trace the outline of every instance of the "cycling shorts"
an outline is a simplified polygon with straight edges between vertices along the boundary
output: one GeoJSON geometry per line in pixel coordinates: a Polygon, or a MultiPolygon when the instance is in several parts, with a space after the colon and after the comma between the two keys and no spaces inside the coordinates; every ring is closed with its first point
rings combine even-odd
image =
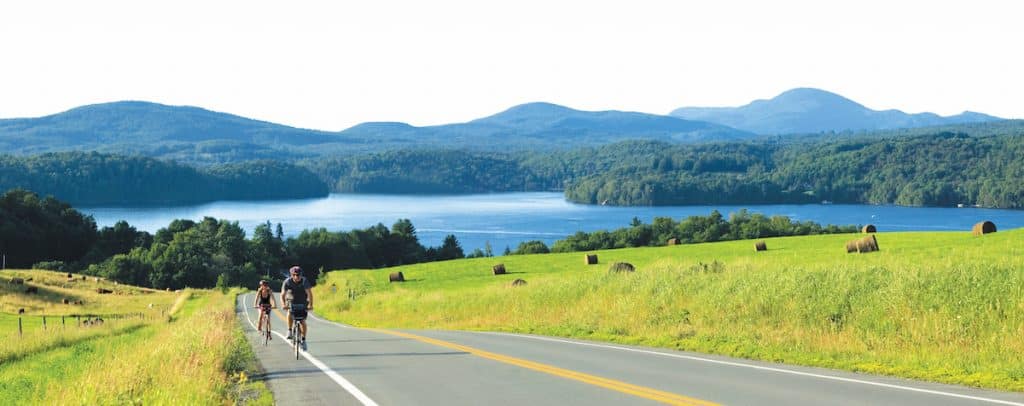
{"type": "Polygon", "coordinates": [[[307,315],[307,305],[304,303],[292,303],[290,306],[290,312],[292,316],[293,320],[302,320],[306,319],[307,315]]]}

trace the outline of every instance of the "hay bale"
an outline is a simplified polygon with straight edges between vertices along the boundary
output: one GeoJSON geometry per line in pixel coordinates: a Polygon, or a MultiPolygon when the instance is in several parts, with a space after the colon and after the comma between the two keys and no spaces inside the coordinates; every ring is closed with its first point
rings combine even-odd
{"type": "Polygon", "coordinates": [[[585,264],[588,265],[598,264],[598,256],[595,254],[587,254],[585,257],[585,264]]]}
{"type": "Polygon", "coordinates": [[[846,252],[849,253],[858,252],[857,243],[860,240],[851,240],[846,242],[845,246],[846,248],[846,252]]]}
{"type": "Polygon", "coordinates": [[[30,294],[37,294],[38,292],[38,287],[33,286],[29,286],[25,289],[25,293],[30,294]]]}
{"type": "Polygon", "coordinates": [[[11,284],[18,285],[22,285],[25,283],[24,279],[20,278],[12,278],[10,282],[11,284]]]}
{"type": "Polygon", "coordinates": [[[875,226],[871,224],[868,224],[862,227],[862,233],[876,233],[877,231],[875,226]]]}
{"type": "Polygon", "coordinates": [[[994,223],[990,221],[983,221],[975,224],[972,228],[972,235],[979,236],[990,233],[993,233],[997,231],[996,227],[994,223]]]}
{"type": "MultiPolygon", "coordinates": [[[[877,251],[879,250],[878,244],[876,239],[874,235],[869,235],[869,236],[856,240],[855,241],[856,251],[860,253],[867,253],[877,251]]],[[[848,248],[849,251],[849,245],[848,248]]]]}
{"type": "Polygon", "coordinates": [[[525,280],[521,279],[515,279],[511,284],[510,286],[516,287],[517,286],[523,286],[527,284],[527,283],[525,280]]]}
{"type": "Polygon", "coordinates": [[[69,303],[70,305],[70,300],[66,298],[63,298],[62,300],[62,304],[68,305],[69,303]]]}
{"type": "Polygon", "coordinates": [[[673,245],[677,245],[678,243],[678,239],[676,238],[672,238],[668,240],[667,241],[667,245],[671,246],[673,245]]]}
{"type": "Polygon", "coordinates": [[[634,272],[635,268],[632,264],[623,262],[615,262],[610,266],[609,271],[613,273],[634,272]]]}
{"type": "Polygon", "coordinates": [[[403,282],[405,281],[404,274],[401,272],[394,272],[389,274],[389,283],[398,282],[403,282]]]}
{"type": "Polygon", "coordinates": [[[74,278],[72,274],[73,273],[67,273],[67,279],[69,279],[69,280],[74,278]]]}
{"type": "Polygon", "coordinates": [[[23,308],[19,308],[18,313],[20,315],[21,315],[25,313],[25,309],[23,308]]]}
{"type": "Polygon", "coordinates": [[[492,271],[494,275],[502,275],[507,273],[504,264],[502,263],[503,264],[499,264],[492,266],[492,271]]]}
{"type": "Polygon", "coordinates": [[[763,241],[757,241],[755,244],[755,250],[758,252],[767,250],[766,243],[763,241]]]}
{"type": "Polygon", "coordinates": [[[108,289],[102,288],[97,288],[96,290],[98,294],[109,294],[113,293],[113,291],[108,289]]]}

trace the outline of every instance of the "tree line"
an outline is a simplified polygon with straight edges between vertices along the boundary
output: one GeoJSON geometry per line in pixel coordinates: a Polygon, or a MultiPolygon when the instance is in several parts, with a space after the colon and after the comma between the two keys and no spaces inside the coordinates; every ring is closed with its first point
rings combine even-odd
{"type": "Polygon", "coordinates": [[[750,213],[745,209],[730,214],[727,220],[718,210],[713,211],[707,216],[690,216],[677,222],[669,217],[655,217],[651,224],[645,224],[635,217],[630,226],[611,231],[579,232],[562,240],[556,241],[549,250],[552,252],[568,252],[650,246],[663,246],[671,243],[684,244],[751,239],[786,236],[845,233],[854,233],[859,230],[855,225],[842,226],[830,225],[824,226],[811,221],[798,222],[785,216],[773,216],[769,217],[759,213],[750,213]]]}
{"type": "Polygon", "coordinates": [[[832,136],[820,141],[767,139],[758,141],[688,145],[649,141],[632,141],[568,151],[487,153],[468,151],[406,151],[337,158],[302,163],[337,191],[349,192],[432,193],[461,193],[563,190],[569,201],[587,204],[629,205],[769,204],[831,202],[858,204],[894,204],[912,206],[950,206],[961,204],[998,208],[1024,208],[1024,161],[1017,158],[1024,153],[1024,136],[1003,133],[988,135],[991,124],[973,126],[985,136],[949,132],[931,133],[911,132],[906,135],[885,137],[876,134],[845,137],[832,136]]]}
{"type": "Polygon", "coordinates": [[[199,221],[175,220],[153,234],[136,229],[124,221],[98,230],[94,220],[53,197],[40,198],[36,193],[14,188],[0,196],[0,254],[6,255],[6,266],[10,268],[38,268],[95,275],[130,284],[161,289],[166,288],[229,286],[254,286],[260,278],[280,279],[288,266],[299,265],[314,282],[322,270],[384,267],[461,258],[465,255],[456,237],[449,234],[440,247],[425,247],[419,242],[415,228],[408,219],[399,219],[390,229],[381,223],[365,229],[332,232],[322,228],[302,231],[297,237],[284,238],[281,225],[274,227],[268,222],[256,227],[251,238],[247,238],[244,230],[235,222],[207,217],[199,221]]]}
{"type": "Polygon", "coordinates": [[[870,135],[824,136],[817,140],[772,138],[757,141],[688,145],[649,141],[632,141],[573,150],[490,152],[426,149],[308,159],[293,164],[263,160],[198,168],[141,157],[76,152],[45,154],[33,157],[0,156],[0,190],[19,187],[79,205],[119,204],[181,204],[224,199],[259,199],[321,197],[330,191],[354,193],[470,193],[526,191],[563,191],[569,201],[587,204],[632,205],[759,204],[831,202],[923,206],[976,205],[999,208],[1024,208],[1024,160],[1017,159],[1024,151],[1024,139],[1005,124],[995,123],[963,127],[976,133],[893,131],[891,136],[870,135]]]}

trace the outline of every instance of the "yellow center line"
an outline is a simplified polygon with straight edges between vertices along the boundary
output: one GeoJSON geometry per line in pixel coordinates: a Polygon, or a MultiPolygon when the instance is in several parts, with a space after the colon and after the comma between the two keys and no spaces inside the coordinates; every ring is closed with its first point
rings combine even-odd
{"type": "Polygon", "coordinates": [[[472,354],[481,357],[585,383],[672,405],[712,406],[717,404],[711,402],[623,382],[615,380],[564,369],[540,363],[489,352],[474,348],[431,338],[402,332],[378,329],[365,329],[367,330],[411,339],[472,354]]]}

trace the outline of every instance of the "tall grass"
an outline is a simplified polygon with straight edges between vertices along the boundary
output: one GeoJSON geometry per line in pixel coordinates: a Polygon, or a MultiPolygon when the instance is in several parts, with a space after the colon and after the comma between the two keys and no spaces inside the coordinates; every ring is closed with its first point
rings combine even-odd
{"type": "Polygon", "coordinates": [[[218,292],[186,290],[174,304],[173,318],[156,319],[132,327],[112,328],[107,333],[63,343],[0,364],[0,404],[213,404],[236,403],[273,404],[273,400],[264,384],[247,379],[257,368],[251,349],[242,334],[234,313],[234,294],[226,295],[218,292]]]}
{"type": "Polygon", "coordinates": [[[257,397],[244,399],[259,404],[273,404],[269,393],[263,385],[253,386],[244,375],[253,371],[251,350],[240,334],[234,311],[234,294],[227,295],[216,292],[194,292],[170,327],[159,330],[143,343],[125,348],[99,361],[73,385],[64,385],[49,393],[42,401],[46,403],[76,403],[91,404],[114,403],[145,404],[218,404],[237,401],[245,392],[253,392],[257,397]]]}
{"type": "Polygon", "coordinates": [[[977,237],[964,233],[887,233],[877,235],[882,251],[870,254],[844,254],[842,242],[855,236],[817,236],[768,239],[768,252],[755,253],[750,241],[671,247],[598,251],[602,265],[584,266],[583,253],[492,258],[419,265],[399,268],[413,281],[402,285],[385,283],[388,270],[334,272],[317,288],[318,311],[329,317],[364,326],[495,330],[577,337],[699,351],[1020,391],[1024,390],[1024,249],[1019,242],[1024,229],[977,237]],[[606,271],[611,261],[628,261],[638,266],[634,274],[612,274],[606,271]],[[488,276],[490,263],[504,262],[512,275],[488,276]],[[527,286],[511,288],[507,283],[516,277],[528,280],[527,286]]]}
{"type": "Polygon", "coordinates": [[[177,296],[177,292],[168,292],[120,284],[110,281],[87,276],[84,281],[81,275],[73,274],[73,278],[68,279],[66,273],[41,270],[1,270],[0,275],[0,313],[16,314],[21,308],[30,316],[39,316],[43,315],[56,316],[74,314],[90,314],[109,315],[126,313],[143,312],[157,315],[166,312],[177,296]],[[15,285],[8,283],[12,278],[33,279],[24,285],[15,285]],[[30,286],[38,288],[38,294],[26,294],[25,289],[30,286]],[[63,298],[73,302],[82,301],[83,305],[63,304],[63,298]],[[110,290],[112,294],[101,294],[96,291],[100,288],[110,290]]]}

